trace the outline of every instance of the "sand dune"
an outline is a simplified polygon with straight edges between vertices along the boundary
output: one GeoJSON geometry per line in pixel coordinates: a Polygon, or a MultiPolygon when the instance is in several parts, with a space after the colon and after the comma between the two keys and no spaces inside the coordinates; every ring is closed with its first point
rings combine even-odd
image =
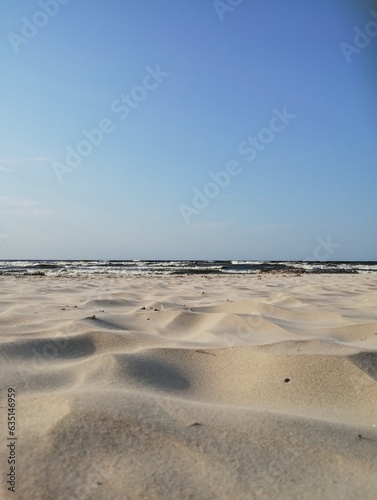
{"type": "Polygon", "coordinates": [[[375,498],[377,487],[377,282],[372,275],[329,275],[277,276],[264,275],[261,280],[256,276],[88,278],[2,278],[0,293],[0,344],[1,406],[6,406],[6,389],[13,386],[17,392],[17,494],[7,492],[6,408],[0,408],[2,416],[0,460],[3,498],[35,499],[214,498],[375,498]]]}

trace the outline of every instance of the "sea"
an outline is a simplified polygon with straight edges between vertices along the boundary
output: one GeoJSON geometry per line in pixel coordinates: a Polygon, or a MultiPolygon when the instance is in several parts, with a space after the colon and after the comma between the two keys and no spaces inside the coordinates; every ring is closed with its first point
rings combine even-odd
{"type": "Polygon", "coordinates": [[[347,261],[342,262],[338,261],[271,261],[249,260],[163,260],[1,260],[0,265],[0,276],[40,276],[63,277],[118,276],[151,275],[196,275],[253,274],[274,272],[285,273],[328,273],[345,274],[349,273],[360,274],[367,273],[372,274],[377,272],[377,261],[357,261],[353,262],[347,261]]]}

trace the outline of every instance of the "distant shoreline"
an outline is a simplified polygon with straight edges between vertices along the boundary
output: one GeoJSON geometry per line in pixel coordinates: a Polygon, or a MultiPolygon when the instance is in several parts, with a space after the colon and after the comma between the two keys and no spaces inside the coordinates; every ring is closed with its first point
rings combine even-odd
{"type": "Polygon", "coordinates": [[[61,277],[117,276],[186,275],[242,275],[265,274],[293,275],[308,274],[372,274],[377,273],[377,261],[357,261],[353,262],[329,261],[287,261],[233,260],[226,261],[192,260],[126,260],[122,261],[116,260],[0,260],[0,276],[44,276],[61,277]]]}

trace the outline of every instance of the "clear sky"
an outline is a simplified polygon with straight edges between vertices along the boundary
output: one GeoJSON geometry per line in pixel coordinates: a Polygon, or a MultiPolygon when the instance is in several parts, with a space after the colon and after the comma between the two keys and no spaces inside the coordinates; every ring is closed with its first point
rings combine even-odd
{"type": "Polygon", "coordinates": [[[1,113],[0,172],[0,259],[157,259],[277,259],[377,260],[376,200],[377,172],[377,75],[377,4],[348,0],[286,0],[59,0],[0,0],[1,113]],[[367,22],[370,36],[355,33],[355,26],[365,33],[367,22]]]}

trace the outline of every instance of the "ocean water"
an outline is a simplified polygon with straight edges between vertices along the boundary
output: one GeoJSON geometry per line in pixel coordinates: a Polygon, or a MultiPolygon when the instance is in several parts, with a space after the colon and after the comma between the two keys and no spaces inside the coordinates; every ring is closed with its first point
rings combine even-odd
{"type": "Polygon", "coordinates": [[[260,261],[244,260],[222,261],[167,261],[157,260],[151,261],[127,260],[121,261],[115,260],[4,260],[0,262],[0,275],[21,276],[25,275],[48,276],[66,276],[81,277],[97,275],[112,276],[155,275],[187,275],[198,274],[202,275],[215,274],[252,274],[276,271],[282,272],[319,273],[377,273],[377,262],[344,262],[278,261],[260,261]]]}

